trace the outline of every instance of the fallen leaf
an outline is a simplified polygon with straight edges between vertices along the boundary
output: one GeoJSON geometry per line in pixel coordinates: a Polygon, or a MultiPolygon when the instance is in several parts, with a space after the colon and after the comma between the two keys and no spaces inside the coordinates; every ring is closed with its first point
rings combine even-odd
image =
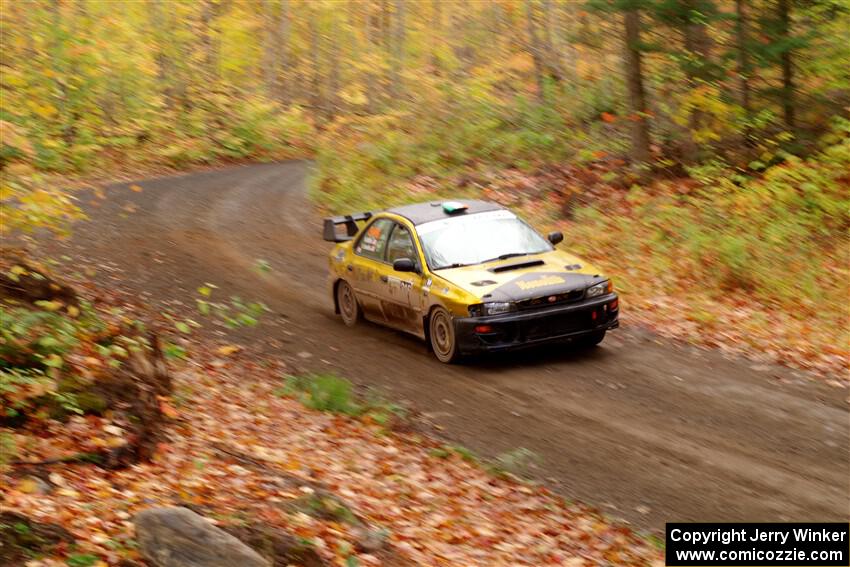
{"type": "Polygon", "coordinates": [[[217,349],[218,354],[225,356],[229,356],[241,350],[241,347],[237,345],[227,345],[221,347],[217,349]]]}
{"type": "Polygon", "coordinates": [[[48,476],[49,481],[53,484],[60,487],[65,487],[66,483],[65,479],[59,474],[54,472],[48,476]]]}
{"type": "Polygon", "coordinates": [[[32,478],[27,477],[22,480],[18,483],[18,489],[19,491],[27,494],[31,494],[39,492],[39,486],[36,480],[32,478]]]}
{"type": "Polygon", "coordinates": [[[113,436],[122,436],[124,432],[122,428],[114,425],[107,425],[103,427],[103,431],[113,436]]]}
{"type": "Polygon", "coordinates": [[[167,417],[174,419],[179,418],[179,413],[174,407],[170,405],[168,401],[164,399],[160,399],[159,407],[161,412],[167,417]]]}

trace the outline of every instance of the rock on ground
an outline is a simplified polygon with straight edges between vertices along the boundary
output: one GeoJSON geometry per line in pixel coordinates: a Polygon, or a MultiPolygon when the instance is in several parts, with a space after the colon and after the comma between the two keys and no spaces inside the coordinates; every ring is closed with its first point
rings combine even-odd
{"type": "Polygon", "coordinates": [[[287,567],[291,565],[296,565],[300,567],[325,567],[329,564],[324,561],[310,542],[296,537],[279,528],[261,524],[248,524],[236,526],[222,526],[226,531],[247,544],[272,563],[273,567],[287,567]]]}
{"type": "Polygon", "coordinates": [[[164,507],[144,510],[135,516],[136,535],[142,556],[155,567],[271,567],[269,562],[239,540],[221,529],[210,524],[205,518],[186,508],[178,507],[164,507]]]}

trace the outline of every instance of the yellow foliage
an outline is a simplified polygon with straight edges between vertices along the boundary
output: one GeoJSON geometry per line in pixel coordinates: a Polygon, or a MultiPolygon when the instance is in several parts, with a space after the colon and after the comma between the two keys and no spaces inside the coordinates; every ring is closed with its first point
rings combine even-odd
{"type": "Polygon", "coordinates": [[[48,103],[41,103],[35,100],[30,100],[29,106],[33,113],[45,119],[49,119],[53,117],[57,114],[57,109],[48,103]]]}
{"type": "Polygon", "coordinates": [[[516,53],[504,63],[504,67],[510,70],[525,73],[533,71],[534,63],[532,57],[527,53],[516,53]]]}
{"type": "Polygon", "coordinates": [[[32,147],[24,132],[17,126],[7,121],[0,120],[0,145],[13,148],[23,155],[29,157],[32,153],[32,147]]]}
{"type": "Polygon", "coordinates": [[[723,100],[719,87],[714,84],[703,83],[687,91],[679,96],[676,111],[673,116],[674,121],[681,126],[690,126],[691,117],[695,114],[699,114],[698,129],[689,131],[693,141],[699,143],[706,143],[718,141],[726,134],[734,132],[736,122],[740,117],[740,108],[723,100]]]}
{"type": "Polygon", "coordinates": [[[48,229],[61,236],[67,235],[70,222],[84,218],[84,214],[75,203],[75,198],[66,190],[47,185],[42,181],[31,178],[4,175],[0,185],[0,236],[14,231],[31,232],[40,228],[48,229]]]}
{"type": "Polygon", "coordinates": [[[359,85],[352,85],[340,92],[340,98],[349,104],[362,106],[368,104],[368,99],[359,85]]]}

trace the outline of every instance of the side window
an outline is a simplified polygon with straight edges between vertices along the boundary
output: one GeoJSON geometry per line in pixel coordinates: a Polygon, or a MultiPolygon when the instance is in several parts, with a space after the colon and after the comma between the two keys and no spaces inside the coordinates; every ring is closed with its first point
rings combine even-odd
{"type": "Polygon", "coordinates": [[[394,223],[388,219],[382,218],[376,220],[368,226],[356,245],[354,250],[356,254],[378,261],[383,261],[389,235],[394,223]]]}
{"type": "Polygon", "coordinates": [[[407,258],[415,262],[417,259],[417,255],[410,233],[406,227],[397,224],[390,237],[387,247],[387,260],[391,265],[396,259],[407,258]]]}

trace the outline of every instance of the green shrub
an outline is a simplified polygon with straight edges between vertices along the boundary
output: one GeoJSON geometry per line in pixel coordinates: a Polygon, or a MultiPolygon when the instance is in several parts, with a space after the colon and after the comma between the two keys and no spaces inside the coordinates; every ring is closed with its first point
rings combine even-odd
{"type": "Polygon", "coordinates": [[[429,455],[438,458],[444,459],[456,455],[464,461],[471,463],[479,463],[479,459],[471,449],[458,445],[445,444],[429,451],[429,455]]]}
{"type": "Polygon", "coordinates": [[[13,434],[7,431],[0,430],[0,466],[5,465],[17,458],[17,448],[13,434]]]}
{"type": "MultiPolygon", "coordinates": [[[[19,419],[42,407],[53,417],[61,417],[99,406],[96,400],[82,397],[79,377],[73,374],[74,369],[66,363],[66,359],[81,343],[96,340],[107,328],[105,323],[85,300],[76,308],[77,318],[57,309],[59,302],[36,302],[36,306],[43,309],[23,307],[0,308],[0,417],[19,419]]],[[[97,342],[89,343],[111,362],[126,357],[128,349],[141,348],[140,342],[127,336],[109,337],[103,344],[97,342]]]]}
{"type": "MultiPolygon", "coordinates": [[[[335,125],[324,134],[317,155],[317,173],[313,180],[313,193],[321,203],[336,211],[370,208],[392,201],[396,202],[422,200],[422,194],[410,194],[402,185],[410,178],[422,174],[444,181],[461,174],[507,166],[528,169],[540,163],[567,159],[576,152],[574,137],[563,135],[568,127],[566,116],[554,108],[523,97],[504,99],[497,95],[498,87],[482,78],[451,87],[441,92],[443,98],[438,104],[412,105],[409,110],[373,116],[351,118],[335,125]]],[[[446,187],[446,191],[457,197],[458,187],[446,187]]]]}
{"type": "Polygon", "coordinates": [[[650,240],[651,246],[638,247],[649,257],[663,255],[674,259],[679,271],[716,289],[748,289],[767,300],[790,300],[803,294],[821,305],[839,292],[838,278],[824,278],[823,262],[840,262],[837,255],[847,242],[847,229],[850,225],[850,195],[847,174],[850,169],[850,127],[845,125],[847,136],[818,155],[806,160],[792,158],[767,170],[763,177],[737,183],[728,177],[712,178],[711,182],[685,198],[666,192],[651,194],[636,190],[630,199],[634,214],[610,216],[588,209],[580,211],[577,229],[588,238],[588,249],[596,244],[600,233],[617,234],[617,239],[606,240],[606,245],[621,249],[633,243],[650,240]],[[803,285],[811,274],[824,280],[819,288],[803,285]]]}
{"type": "Polygon", "coordinates": [[[361,407],[353,401],[351,382],[332,375],[318,375],[310,378],[305,392],[307,395],[303,402],[310,408],[322,411],[355,415],[361,411],[361,407]]]}
{"type": "Polygon", "coordinates": [[[407,414],[406,410],[401,406],[388,402],[373,392],[368,395],[365,400],[355,395],[351,382],[343,378],[330,374],[302,376],[289,376],[285,377],[283,386],[275,391],[276,395],[296,398],[307,407],[316,410],[358,417],[383,427],[392,426],[393,420],[403,420],[407,414]]]}
{"type": "Polygon", "coordinates": [[[289,376],[285,379],[284,387],[278,391],[279,394],[296,397],[306,406],[316,410],[355,416],[363,413],[363,407],[354,400],[351,383],[345,379],[329,374],[299,377],[289,376]]]}
{"type": "Polygon", "coordinates": [[[488,467],[491,472],[497,475],[502,476],[508,474],[523,478],[530,476],[530,469],[534,467],[539,461],[540,457],[532,451],[523,447],[498,455],[488,467]]]}
{"type": "Polygon", "coordinates": [[[172,165],[179,168],[186,167],[192,164],[205,163],[213,161],[216,156],[213,145],[211,141],[203,138],[184,138],[171,142],[158,151],[159,155],[166,160],[172,165]]]}
{"type": "Polygon", "coordinates": [[[0,368],[35,366],[42,370],[49,367],[57,367],[62,365],[62,356],[78,344],[76,324],[73,320],[57,312],[34,310],[20,307],[9,309],[0,307],[0,368]]]}
{"type": "Polygon", "coordinates": [[[98,556],[90,554],[85,554],[73,553],[66,560],[66,564],[70,567],[90,567],[96,564],[99,560],[98,556]]]}

